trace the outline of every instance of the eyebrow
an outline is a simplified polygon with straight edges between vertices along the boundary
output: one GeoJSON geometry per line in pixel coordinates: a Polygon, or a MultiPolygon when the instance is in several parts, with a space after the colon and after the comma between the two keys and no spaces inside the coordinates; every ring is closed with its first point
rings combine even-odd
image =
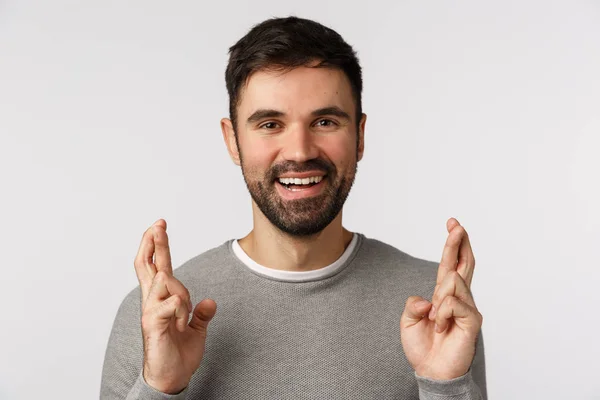
{"type": "Polygon", "coordinates": [[[351,119],[350,115],[338,107],[336,106],[331,106],[322,108],[316,110],[311,113],[313,117],[323,116],[327,115],[331,115],[336,116],[343,119],[349,120],[351,119]]]}
{"type": "Polygon", "coordinates": [[[277,110],[271,109],[259,109],[249,116],[246,123],[250,124],[254,123],[262,119],[267,118],[276,118],[281,117],[285,115],[283,112],[277,110]]]}
{"type": "MultiPolygon", "coordinates": [[[[247,120],[247,124],[251,124],[265,118],[277,118],[285,116],[284,112],[273,109],[259,109],[249,116],[247,120]]],[[[350,120],[350,115],[337,106],[331,106],[318,109],[311,112],[311,117],[316,117],[328,115],[332,115],[343,119],[350,120]]]]}

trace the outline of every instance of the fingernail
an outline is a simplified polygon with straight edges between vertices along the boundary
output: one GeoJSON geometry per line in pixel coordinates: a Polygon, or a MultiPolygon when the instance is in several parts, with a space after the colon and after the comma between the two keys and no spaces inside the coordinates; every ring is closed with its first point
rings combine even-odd
{"type": "Polygon", "coordinates": [[[436,324],[435,325],[435,332],[439,333],[441,332],[441,328],[436,324]]]}
{"type": "Polygon", "coordinates": [[[417,308],[422,308],[429,304],[426,300],[422,300],[420,301],[419,301],[415,304],[417,308]]]}
{"type": "Polygon", "coordinates": [[[434,319],[436,314],[436,308],[433,304],[432,307],[430,311],[429,316],[430,319],[434,319]]]}
{"type": "Polygon", "coordinates": [[[193,305],[191,301],[192,300],[188,300],[189,310],[192,311],[193,309],[193,305]]]}

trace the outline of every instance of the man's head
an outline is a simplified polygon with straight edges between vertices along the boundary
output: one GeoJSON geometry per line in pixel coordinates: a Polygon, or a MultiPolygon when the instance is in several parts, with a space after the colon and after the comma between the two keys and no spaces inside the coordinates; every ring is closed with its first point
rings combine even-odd
{"type": "Polygon", "coordinates": [[[352,186],[356,172],[357,163],[362,157],[364,146],[364,128],[366,117],[362,112],[361,101],[362,83],[361,70],[355,52],[336,32],[314,21],[292,17],[267,20],[254,27],[230,49],[230,58],[226,73],[226,81],[230,102],[230,119],[222,119],[222,129],[230,155],[236,164],[241,165],[244,178],[254,202],[269,221],[282,231],[295,236],[306,236],[320,232],[339,214],[352,186]]]}

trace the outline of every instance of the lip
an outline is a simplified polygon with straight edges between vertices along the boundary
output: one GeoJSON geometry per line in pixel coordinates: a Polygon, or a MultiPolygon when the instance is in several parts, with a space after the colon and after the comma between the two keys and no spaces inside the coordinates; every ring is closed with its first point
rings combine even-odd
{"type": "MultiPolygon", "coordinates": [[[[285,200],[293,200],[300,199],[317,196],[317,195],[321,194],[324,188],[327,177],[325,176],[320,182],[308,188],[303,189],[295,191],[291,191],[285,188],[285,186],[280,183],[277,179],[275,183],[277,189],[276,189],[280,196],[285,200]]],[[[316,176],[314,175],[307,175],[310,176],[316,176]]]]}
{"type": "Polygon", "coordinates": [[[315,176],[324,176],[327,174],[323,171],[318,170],[315,170],[311,171],[299,173],[295,173],[291,172],[290,173],[286,173],[278,177],[277,180],[280,178],[307,178],[315,176]]]}

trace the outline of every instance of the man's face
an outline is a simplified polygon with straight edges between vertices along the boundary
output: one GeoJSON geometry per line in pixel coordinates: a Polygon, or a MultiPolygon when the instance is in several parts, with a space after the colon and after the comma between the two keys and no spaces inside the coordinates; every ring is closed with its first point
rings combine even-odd
{"type": "Polygon", "coordinates": [[[295,236],[306,236],[320,232],[339,214],[348,195],[354,180],[358,161],[363,157],[362,135],[366,116],[361,117],[359,133],[357,127],[354,102],[349,81],[343,72],[337,69],[300,67],[285,73],[278,71],[258,71],[251,76],[241,94],[241,100],[237,110],[237,148],[244,178],[254,202],[271,223],[282,231],[295,236]]]}

